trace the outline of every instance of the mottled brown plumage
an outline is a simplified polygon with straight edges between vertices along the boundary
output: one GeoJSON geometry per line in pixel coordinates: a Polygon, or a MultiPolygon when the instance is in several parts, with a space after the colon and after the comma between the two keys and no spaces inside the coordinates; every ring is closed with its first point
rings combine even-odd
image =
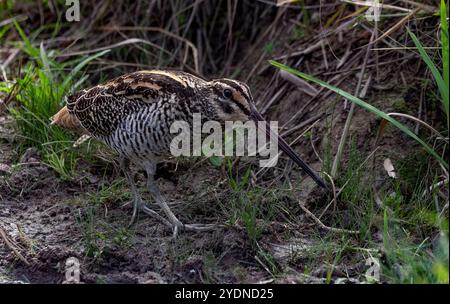
{"type": "MultiPolygon", "coordinates": [[[[175,135],[170,133],[170,127],[177,119],[192,123],[193,113],[200,113],[205,120],[225,121],[246,120],[263,120],[253,105],[253,100],[248,86],[241,82],[229,79],[220,79],[209,81],[182,71],[171,71],[151,70],[127,74],[97,86],[77,92],[67,97],[67,105],[53,117],[53,123],[59,126],[85,133],[105,143],[119,153],[121,164],[133,192],[134,198],[133,221],[139,209],[157,218],[169,226],[174,227],[174,235],[181,228],[192,230],[208,230],[212,226],[198,225],[183,225],[171,211],[159,191],[153,178],[159,160],[169,153],[171,141],[175,135]],[[169,222],[143,204],[128,168],[130,161],[146,169],[150,191],[169,219],[169,222]]],[[[279,146],[322,186],[322,181],[292,150],[280,137],[279,146]]]]}

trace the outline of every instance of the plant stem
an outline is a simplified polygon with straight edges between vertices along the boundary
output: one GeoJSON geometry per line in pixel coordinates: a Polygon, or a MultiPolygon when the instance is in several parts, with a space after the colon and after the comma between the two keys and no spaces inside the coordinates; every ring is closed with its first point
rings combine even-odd
{"type": "MultiPolygon", "coordinates": [[[[354,112],[355,107],[355,103],[351,103],[350,111],[349,112],[345,123],[344,128],[335,158],[332,165],[331,176],[335,178],[341,158],[348,134],[351,124],[352,119],[354,112]]],[[[377,23],[375,20],[375,26],[371,36],[369,44],[368,44],[363,64],[362,65],[361,72],[359,77],[357,85],[354,96],[358,96],[362,84],[363,76],[364,76],[368,60],[373,41],[376,36],[377,28],[377,23]]]]}

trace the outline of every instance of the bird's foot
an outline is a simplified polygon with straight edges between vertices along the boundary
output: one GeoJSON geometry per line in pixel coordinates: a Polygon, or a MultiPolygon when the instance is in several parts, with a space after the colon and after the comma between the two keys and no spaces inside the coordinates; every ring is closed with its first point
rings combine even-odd
{"type": "Polygon", "coordinates": [[[219,226],[215,224],[183,224],[179,221],[175,224],[173,224],[173,239],[177,239],[176,238],[179,232],[183,230],[187,231],[200,232],[205,232],[213,230],[219,226]]]}
{"type": "Polygon", "coordinates": [[[218,227],[216,224],[184,224],[174,216],[170,221],[165,218],[147,206],[142,200],[138,198],[133,201],[133,211],[131,219],[129,225],[131,226],[135,221],[138,213],[141,211],[150,216],[158,220],[168,227],[172,229],[173,233],[172,238],[176,240],[178,233],[184,230],[186,231],[201,232],[210,231],[218,227]]]}
{"type": "Polygon", "coordinates": [[[187,224],[185,225],[184,226],[185,230],[188,231],[202,232],[209,231],[213,230],[219,226],[216,224],[187,224]]]}
{"type": "Polygon", "coordinates": [[[166,219],[155,211],[150,208],[140,199],[135,199],[133,202],[133,211],[132,216],[129,223],[129,226],[132,226],[136,219],[139,212],[141,211],[150,216],[160,221],[165,225],[172,228],[172,224],[166,219]]]}
{"type": "Polygon", "coordinates": [[[136,197],[133,201],[133,211],[132,216],[129,223],[129,227],[131,227],[135,221],[139,210],[141,209],[142,201],[140,199],[136,199],[136,197]]]}
{"type": "Polygon", "coordinates": [[[148,207],[144,204],[142,204],[140,209],[145,213],[157,219],[163,223],[165,225],[171,228],[174,226],[166,219],[153,210],[148,207]]]}
{"type": "Polygon", "coordinates": [[[172,235],[172,239],[175,240],[177,238],[178,234],[178,232],[182,231],[184,228],[185,227],[183,223],[176,218],[172,218],[174,219],[171,219],[172,224],[171,225],[173,233],[172,235]]]}

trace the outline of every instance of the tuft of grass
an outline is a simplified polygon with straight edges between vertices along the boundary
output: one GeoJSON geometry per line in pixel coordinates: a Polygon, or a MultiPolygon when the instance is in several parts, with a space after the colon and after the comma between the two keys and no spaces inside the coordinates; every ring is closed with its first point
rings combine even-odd
{"type": "MultiPolygon", "coordinates": [[[[14,25],[22,40],[21,48],[31,57],[23,73],[22,78],[17,80],[19,92],[16,96],[19,106],[10,110],[15,120],[22,140],[20,150],[30,147],[35,147],[40,150],[45,162],[58,172],[62,178],[68,180],[73,178],[76,174],[76,164],[79,157],[79,151],[72,148],[73,140],[73,135],[59,127],[50,125],[50,119],[64,104],[64,96],[82,84],[87,78],[83,77],[77,83],[73,84],[73,80],[78,77],[82,69],[91,61],[105,54],[107,50],[91,56],[64,63],[60,63],[54,60],[55,52],[51,51],[47,52],[42,44],[37,49],[15,20],[14,25]],[[65,69],[71,70],[67,75],[65,69]]],[[[10,93],[15,89],[13,85],[1,84],[1,90],[10,93]]]]}
{"type": "Polygon", "coordinates": [[[231,210],[229,222],[233,224],[240,220],[243,223],[246,229],[249,238],[253,243],[259,238],[261,231],[257,221],[257,207],[249,198],[249,191],[245,191],[248,185],[251,169],[248,167],[240,181],[239,176],[232,173],[232,164],[229,159],[227,163],[228,167],[228,183],[233,195],[233,199],[230,205],[231,210]]]}
{"type": "Polygon", "coordinates": [[[374,205],[372,189],[368,185],[370,183],[366,175],[367,169],[367,165],[361,166],[365,158],[362,152],[357,147],[355,141],[352,141],[349,155],[345,170],[339,175],[336,181],[337,188],[347,185],[343,190],[340,197],[342,212],[333,212],[332,216],[334,224],[351,230],[359,230],[361,238],[367,238],[370,234],[373,223],[374,212],[374,205]]]}
{"type": "Polygon", "coordinates": [[[277,200],[277,196],[263,190],[249,187],[251,168],[247,168],[242,176],[233,173],[231,160],[228,159],[228,182],[231,192],[230,200],[223,206],[226,210],[223,212],[229,216],[228,222],[231,226],[238,222],[244,225],[248,237],[253,246],[260,239],[269,222],[274,218],[277,212],[277,202],[273,201],[268,202],[268,200],[277,200]]]}
{"type": "Polygon", "coordinates": [[[441,232],[435,240],[424,239],[419,245],[411,240],[411,236],[407,235],[399,226],[398,222],[385,211],[384,216],[383,242],[384,260],[382,264],[382,273],[386,280],[393,283],[432,283],[449,284],[449,246],[448,233],[441,232]]]}
{"type": "Polygon", "coordinates": [[[118,228],[113,230],[112,233],[112,241],[115,245],[120,247],[123,248],[128,248],[132,246],[132,235],[129,229],[125,227],[120,227],[118,228]]]}
{"type": "Polygon", "coordinates": [[[129,248],[132,246],[134,237],[134,232],[126,227],[120,225],[118,227],[102,220],[99,216],[99,206],[89,206],[84,208],[77,217],[77,221],[81,234],[81,239],[83,250],[85,255],[94,259],[101,259],[104,253],[112,251],[118,248],[129,248]]]}
{"type": "Polygon", "coordinates": [[[106,234],[98,229],[96,225],[96,207],[89,207],[84,210],[83,214],[80,214],[77,218],[82,234],[82,239],[84,252],[86,256],[96,259],[100,258],[104,252],[105,246],[105,242],[107,239],[106,234]]]}
{"type": "Polygon", "coordinates": [[[110,184],[102,183],[104,184],[99,185],[99,188],[97,192],[88,194],[89,200],[90,203],[96,206],[102,206],[117,202],[125,202],[131,200],[131,194],[128,190],[124,191],[125,187],[124,179],[116,179],[110,184]]]}
{"type": "Polygon", "coordinates": [[[45,161],[57,171],[63,179],[69,179],[73,177],[77,154],[71,147],[73,140],[71,135],[63,129],[49,125],[49,119],[61,106],[62,97],[63,93],[56,87],[43,70],[30,66],[26,72],[24,78],[18,80],[20,91],[16,98],[19,103],[19,107],[10,109],[15,120],[21,139],[21,149],[32,147],[36,147],[41,151],[45,161]]]}

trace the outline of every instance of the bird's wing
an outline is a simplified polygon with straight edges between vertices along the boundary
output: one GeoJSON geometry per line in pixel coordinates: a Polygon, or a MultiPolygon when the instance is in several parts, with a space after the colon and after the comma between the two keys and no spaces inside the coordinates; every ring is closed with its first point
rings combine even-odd
{"type": "Polygon", "coordinates": [[[156,71],[142,71],[124,75],[100,85],[95,86],[89,89],[82,90],[67,97],[67,108],[70,114],[75,115],[85,129],[86,128],[92,135],[107,135],[116,128],[123,118],[149,104],[162,100],[166,100],[175,93],[178,99],[192,98],[195,94],[195,88],[192,84],[192,79],[188,79],[183,72],[156,71]]]}

